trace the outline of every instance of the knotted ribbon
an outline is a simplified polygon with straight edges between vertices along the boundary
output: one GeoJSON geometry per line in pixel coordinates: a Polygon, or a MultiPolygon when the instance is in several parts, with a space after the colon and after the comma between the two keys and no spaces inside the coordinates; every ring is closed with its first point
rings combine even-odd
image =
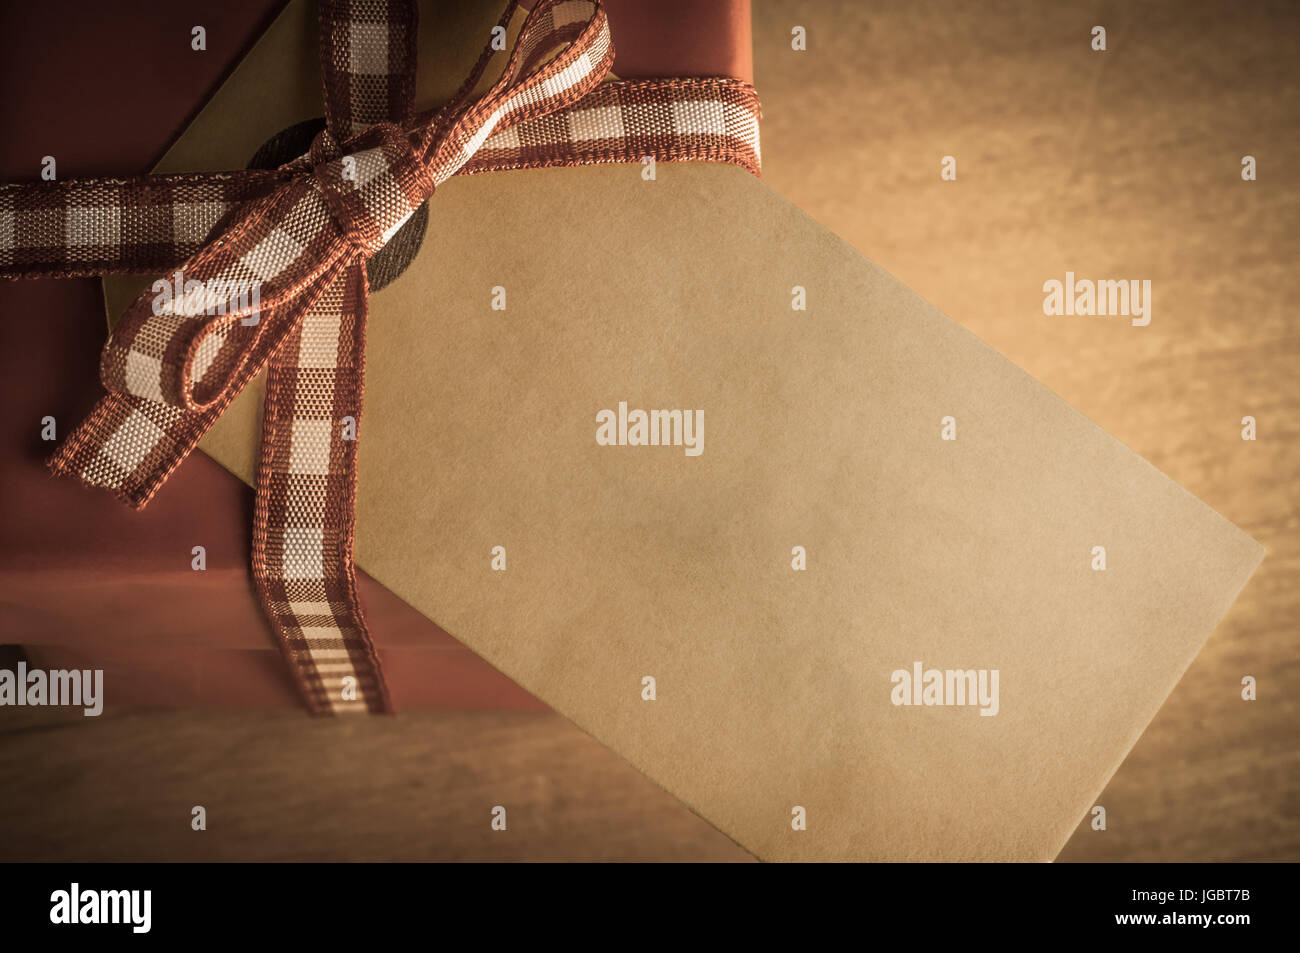
{"type": "MultiPolygon", "coordinates": [[[[368,288],[364,264],[444,182],[456,174],[591,163],[704,160],[733,163],[759,173],[758,100],[752,86],[729,78],[606,81],[614,56],[607,16],[598,0],[540,0],[524,20],[499,79],[482,96],[470,99],[495,53],[490,42],[452,102],[437,110],[413,114],[416,19],[412,0],[323,0],[319,22],[327,124],[306,154],[278,169],[0,186],[0,277],[176,272],[136,299],[110,333],[100,364],[107,395],[50,460],[52,470],[109,490],[132,507],[143,507],[250,380],[267,370],[251,564],[259,597],[312,713],[391,712],[387,687],[358,601],[352,555],[358,425],[361,415],[368,288]]],[[[512,0],[498,25],[503,36],[516,11],[512,0]]]]}

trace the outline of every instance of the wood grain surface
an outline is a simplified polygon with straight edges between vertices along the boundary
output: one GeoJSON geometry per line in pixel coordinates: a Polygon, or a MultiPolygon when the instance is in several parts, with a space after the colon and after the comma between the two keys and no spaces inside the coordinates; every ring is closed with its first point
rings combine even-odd
{"type": "MultiPolygon", "coordinates": [[[[1062,861],[1300,860],[1300,651],[1300,444],[1300,326],[1296,258],[1300,225],[1300,16],[1293,4],[1248,2],[1059,3],[857,2],[850,0],[754,0],[755,71],[764,102],[765,180],[1266,545],[1270,554],[1102,795],[1109,828],[1094,832],[1083,820],[1062,861]],[[1069,270],[1082,277],[1151,279],[1154,311],[1147,328],[1117,318],[1044,316],[1041,285],[1069,270]],[[1241,701],[1240,680],[1247,674],[1259,680],[1258,701],[1241,701]],[[1259,181],[1241,181],[1241,157],[1256,156],[1259,181]],[[1258,441],[1239,438],[1244,415],[1258,418],[1258,441]],[[1090,50],[1090,30],[1107,27],[1108,50],[1090,50]],[[794,25],[807,28],[807,51],[789,48],[794,25]],[[957,181],[939,178],[944,155],[956,157],[957,181]]],[[[748,860],[750,855],[556,714],[430,713],[336,724],[289,713],[108,711],[91,730],[79,713],[8,710],[0,723],[0,776],[7,781],[0,821],[0,859],[748,860]],[[207,808],[208,831],[189,829],[193,805],[207,808]],[[494,805],[508,806],[508,830],[488,826],[494,805]]]]}
{"type": "Polygon", "coordinates": [[[1102,795],[1107,831],[1082,823],[1059,860],[1300,860],[1300,443],[1300,316],[1296,257],[1300,244],[1300,7],[1278,2],[1045,3],[1022,0],[967,5],[951,0],[855,3],[851,0],[754,0],[755,80],[764,97],[764,174],[769,184],[989,343],[1266,546],[1269,555],[1102,795]],[[1046,317],[1041,284],[1069,270],[1081,277],[1152,280],[1152,323],[1136,328],[1124,317],[1046,317]],[[1240,680],[1247,674],[1259,680],[1258,701],[1242,702],[1240,680]],[[957,160],[957,180],[942,181],[939,163],[948,154],[957,160]],[[1259,421],[1258,441],[1241,440],[1241,417],[1259,421]],[[794,24],[807,30],[807,51],[789,49],[794,24]],[[1258,180],[1242,181],[1241,158],[1256,156],[1258,180]],[[1095,25],[1107,27],[1107,51],[1090,49],[1095,25]]]}
{"type": "Polygon", "coordinates": [[[0,860],[264,860],[619,861],[751,860],[748,854],[634,769],[556,714],[516,712],[425,712],[340,722],[310,719],[296,712],[107,711],[92,728],[79,713],[28,709],[0,720],[0,778],[5,778],[4,812],[0,812],[0,860]],[[194,806],[207,810],[207,831],[190,829],[194,806]],[[492,830],[492,810],[506,807],[506,831],[492,830]]]}

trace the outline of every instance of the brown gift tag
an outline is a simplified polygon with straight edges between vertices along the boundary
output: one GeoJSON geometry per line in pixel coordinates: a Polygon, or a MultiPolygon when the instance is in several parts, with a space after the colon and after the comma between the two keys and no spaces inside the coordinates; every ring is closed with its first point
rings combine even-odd
{"type": "MultiPolygon", "coordinates": [[[[407,272],[371,299],[365,416],[361,426],[357,561],[366,571],[764,860],[1050,860],[1059,850],[1263,557],[1262,547],[746,172],[723,166],[661,164],[652,182],[632,165],[506,173],[451,180],[432,200],[425,242],[407,272]],[[601,446],[597,414],[633,410],[703,411],[697,446],[601,446]],[[925,671],[970,671],[977,697],[962,704],[926,704],[925,671]],[[506,571],[493,570],[493,547],[505,547],[506,571]],[[895,704],[919,682],[921,704],[895,704]],[[794,287],[805,289],[807,310],[793,310],[794,287]]],[[[292,3],[160,165],[161,171],[239,167],[278,130],[320,114],[312,10],[292,3]]],[[[450,93],[487,25],[434,23],[424,33],[422,101],[450,93]]],[[[204,439],[203,449],[246,481],[253,481],[261,388],[254,384],[204,439]]],[[[108,281],[109,312],[117,315],[142,282],[108,281]]],[[[956,702],[957,679],[928,700],[956,702]]]]}

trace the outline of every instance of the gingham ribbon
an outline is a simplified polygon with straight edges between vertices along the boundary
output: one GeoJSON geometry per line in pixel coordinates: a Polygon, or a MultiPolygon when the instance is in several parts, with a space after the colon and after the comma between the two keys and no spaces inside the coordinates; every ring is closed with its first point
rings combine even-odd
{"type": "MultiPolygon", "coordinates": [[[[50,466],[142,508],[251,378],[268,370],[253,540],[253,572],[259,596],[313,713],[390,711],[387,688],[357,599],[352,555],[358,422],[361,416],[367,288],[364,264],[450,176],[510,169],[616,162],[703,160],[733,163],[759,173],[758,100],[750,85],[724,78],[605,82],[614,57],[607,17],[598,0],[540,0],[525,19],[499,80],[480,98],[469,100],[494,54],[489,44],[457,96],[440,110],[412,116],[417,19],[411,0],[325,0],[321,6],[321,53],[327,124],[308,154],[276,170],[0,186],[0,276],[21,277],[168,272],[169,276],[139,297],[117,323],[102,353],[101,374],[108,394],[51,459],[50,466]]],[[[499,23],[504,29],[516,11],[512,1],[499,23]]]]}

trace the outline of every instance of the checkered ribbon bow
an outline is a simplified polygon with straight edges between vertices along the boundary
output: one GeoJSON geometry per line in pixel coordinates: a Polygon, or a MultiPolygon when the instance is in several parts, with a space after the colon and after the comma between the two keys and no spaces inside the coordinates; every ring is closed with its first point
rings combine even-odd
{"type": "MultiPolygon", "coordinates": [[[[136,299],[114,328],[102,354],[101,373],[108,394],[52,458],[50,466],[142,508],[247,383],[264,369],[268,372],[253,540],[253,575],[263,605],[312,713],[391,711],[387,687],[357,599],[352,553],[356,475],[356,424],[361,415],[367,287],[365,264],[452,175],[544,166],[618,162],[705,160],[731,162],[758,174],[758,100],[751,86],[728,78],[606,82],[614,54],[607,18],[598,0],[539,0],[523,22],[499,79],[483,95],[470,100],[495,52],[490,42],[454,100],[439,110],[413,114],[416,19],[412,0],[323,0],[320,19],[326,124],[307,154],[277,170],[85,180],[0,187],[0,277],[175,272],[136,299]]],[[[517,7],[512,1],[494,33],[504,37],[517,7]]]]}

